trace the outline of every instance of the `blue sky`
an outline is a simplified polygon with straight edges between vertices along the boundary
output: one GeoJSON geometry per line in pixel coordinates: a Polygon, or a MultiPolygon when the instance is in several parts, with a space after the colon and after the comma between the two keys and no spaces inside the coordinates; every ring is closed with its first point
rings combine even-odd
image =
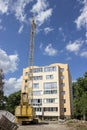
{"type": "Polygon", "coordinates": [[[5,79],[5,87],[4,85],[5,94],[8,95],[13,92],[17,91],[21,88],[22,78],[22,70],[28,66],[29,50],[30,35],[31,21],[33,15],[35,17],[36,27],[35,45],[34,58],[35,56],[34,64],[38,66],[51,65],[49,64],[56,63],[62,63],[69,64],[70,70],[72,76],[72,80],[74,81],[79,77],[83,76],[84,73],[87,72],[87,0],[34,0],[0,0],[0,68],[4,69],[5,79]]]}

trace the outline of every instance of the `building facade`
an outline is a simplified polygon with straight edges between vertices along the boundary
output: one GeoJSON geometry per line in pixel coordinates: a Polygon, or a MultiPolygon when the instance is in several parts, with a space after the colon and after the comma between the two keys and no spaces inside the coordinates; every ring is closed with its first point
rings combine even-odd
{"type": "MultiPolygon", "coordinates": [[[[34,66],[33,71],[33,90],[32,88],[33,94],[33,106],[36,112],[36,115],[41,118],[48,119],[53,119],[51,120],[62,118],[71,118],[73,114],[73,107],[72,90],[72,85],[70,73],[68,64],[63,64],[55,63],[57,64],[52,64],[48,66],[34,66]]],[[[29,80],[29,75],[28,77],[29,71],[29,67],[23,70],[23,75],[22,88],[22,92],[28,92],[29,94],[29,87],[31,86],[28,80],[29,80]]],[[[30,100],[30,97],[29,98],[30,100]]]]}

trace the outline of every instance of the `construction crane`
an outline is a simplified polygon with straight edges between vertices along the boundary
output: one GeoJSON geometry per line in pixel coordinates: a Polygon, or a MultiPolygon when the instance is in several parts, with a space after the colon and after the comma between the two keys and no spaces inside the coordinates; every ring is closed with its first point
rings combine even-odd
{"type": "Polygon", "coordinates": [[[33,73],[34,59],[34,41],[35,33],[36,25],[34,20],[34,16],[32,19],[31,29],[30,34],[30,42],[29,53],[29,57],[28,64],[29,68],[28,73],[29,71],[28,76],[28,81],[26,86],[25,93],[20,93],[22,94],[21,97],[22,101],[21,99],[21,103],[22,105],[25,101],[26,104],[26,101],[29,105],[33,106],[33,73]],[[28,94],[25,94],[26,93],[28,94]]]}
{"type": "Polygon", "coordinates": [[[29,61],[29,71],[27,85],[25,92],[21,92],[21,100],[20,105],[16,107],[15,112],[15,114],[17,122],[18,122],[22,124],[29,122],[30,124],[30,122],[32,123],[36,123],[34,124],[38,123],[38,119],[35,117],[35,113],[33,107],[33,73],[34,57],[34,42],[35,30],[36,26],[34,20],[34,18],[32,18],[32,23],[30,37],[30,46],[29,61]]]}
{"type": "Polygon", "coordinates": [[[32,26],[30,36],[30,49],[29,53],[30,51],[29,58],[29,68],[28,81],[29,79],[28,84],[28,94],[29,100],[29,104],[33,106],[33,73],[34,59],[34,39],[35,35],[36,25],[34,21],[34,17],[32,20],[32,26]]]}

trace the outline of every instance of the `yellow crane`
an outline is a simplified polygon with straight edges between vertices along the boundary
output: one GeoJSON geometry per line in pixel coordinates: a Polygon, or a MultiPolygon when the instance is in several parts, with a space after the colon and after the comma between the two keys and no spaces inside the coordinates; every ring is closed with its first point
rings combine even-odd
{"type": "Polygon", "coordinates": [[[21,91],[21,100],[20,105],[16,107],[15,111],[16,121],[22,124],[29,122],[37,124],[35,123],[38,123],[38,119],[35,117],[35,113],[33,107],[33,73],[34,57],[34,42],[35,30],[36,26],[34,21],[34,17],[32,20],[32,24],[30,36],[30,45],[29,60],[29,71],[27,84],[27,88],[26,88],[25,92],[22,93],[21,91]]]}

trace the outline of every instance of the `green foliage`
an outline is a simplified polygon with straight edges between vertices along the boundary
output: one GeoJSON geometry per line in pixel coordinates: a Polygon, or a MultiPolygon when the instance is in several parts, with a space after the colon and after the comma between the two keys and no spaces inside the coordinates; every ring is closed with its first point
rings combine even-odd
{"type": "Polygon", "coordinates": [[[87,117],[87,92],[85,92],[82,96],[80,101],[81,105],[81,114],[82,114],[84,119],[86,119],[87,117]]]}
{"type": "Polygon", "coordinates": [[[74,116],[77,118],[81,119],[82,118],[87,119],[87,72],[86,72],[83,77],[78,78],[76,82],[74,83],[73,84],[73,88],[74,102],[74,116]]]}
{"type": "Polygon", "coordinates": [[[0,110],[5,110],[6,108],[7,97],[3,95],[0,95],[0,110]]]}
{"type": "Polygon", "coordinates": [[[7,105],[6,110],[14,114],[15,112],[15,110],[16,106],[20,104],[21,91],[19,91],[17,92],[12,94],[8,97],[6,107],[7,105]]]}

